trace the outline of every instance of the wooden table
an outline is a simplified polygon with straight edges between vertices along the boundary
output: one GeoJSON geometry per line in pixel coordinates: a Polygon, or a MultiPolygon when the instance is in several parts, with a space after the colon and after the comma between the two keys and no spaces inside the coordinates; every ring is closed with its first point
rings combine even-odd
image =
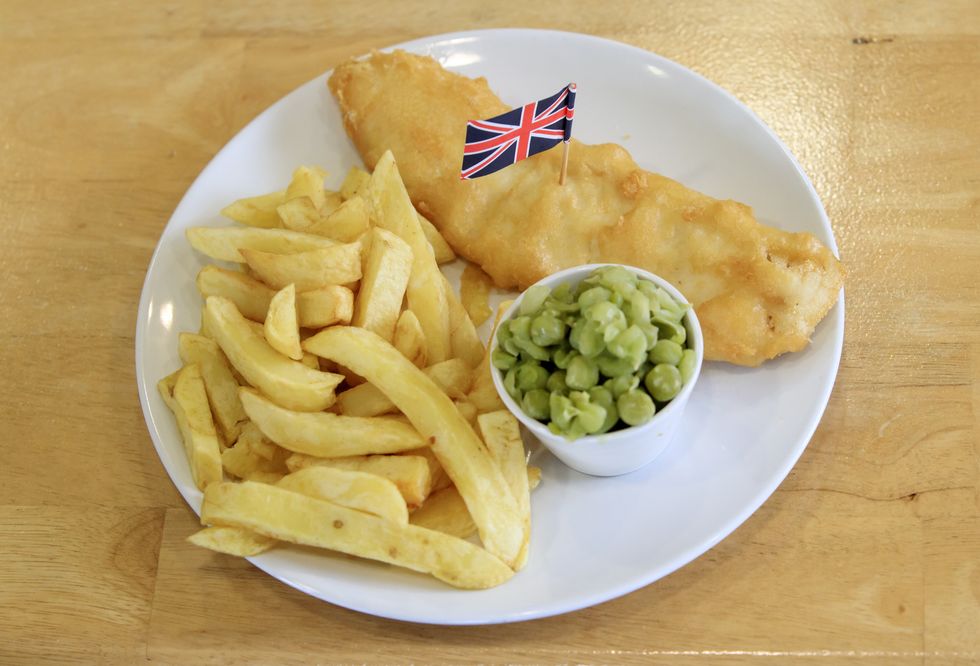
{"type": "Polygon", "coordinates": [[[823,3],[582,3],[575,8],[545,3],[388,3],[360,0],[331,3],[270,2],[46,3],[0,1],[0,433],[0,663],[29,663],[44,658],[90,662],[410,662],[798,663],[962,664],[980,662],[980,268],[980,131],[980,6],[975,2],[823,3]],[[132,353],[137,303],[148,259],[170,214],[201,168],[243,125],[285,93],[351,55],[427,34],[502,26],[545,27],[596,34],[650,49],[702,73],[743,99],[786,142],[814,183],[828,210],[848,270],[846,343],[837,384],[821,425],[795,470],[759,511],[720,545],[671,576],[625,597],[566,616],[498,627],[444,628],[385,621],[316,601],[273,580],[246,562],[196,549],[184,543],[197,524],[156,458],[137,400],[132,353]]]}

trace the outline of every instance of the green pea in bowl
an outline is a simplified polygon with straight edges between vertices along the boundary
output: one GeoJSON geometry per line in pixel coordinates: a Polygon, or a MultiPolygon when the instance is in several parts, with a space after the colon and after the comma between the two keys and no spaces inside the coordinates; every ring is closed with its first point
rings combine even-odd
{"type": "Polygon", "coordinates": [[[578,471],[595,476],[613,476],[635,471],[651,462],[669,446],[700,373],[703,360],[703,338],[698,318],[681,293],[667,281],[642,269],[616,264],[588,264],[564,270],[546,277],[523,292],[506,311],[490,341],[491,371],[495,387],[506,406],[535,437],[566,465],[578,471]]]}

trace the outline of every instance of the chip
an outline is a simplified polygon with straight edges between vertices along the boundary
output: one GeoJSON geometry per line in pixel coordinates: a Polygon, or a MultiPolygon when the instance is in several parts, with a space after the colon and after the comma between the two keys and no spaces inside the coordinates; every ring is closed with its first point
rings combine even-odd
{"type": "Polygon", "coordinates": [[[249,384],[261,390],[286,408],[304,411],[320,411],[330,406],[335,400],[334,388],[344,379],[341,375],[314,370],[298,362],[281,355],[266,342],[262,336],[253,330],[231,301],[218,297],[209,297],[206,302],[205,317],[207,328],[232,365],[245,379],[249,384]]]}
{"type": "Polygon", "coordinates": [[[278,290],[294,283],[296,291],[301,292],[320,288],[330,285],[340,285],[355,282],[361,278],[362,271],[361,260],[361,247],[359,243],[337,244],[333,247],[290,254],[280,254],[244,248],[240,251],[249,266],[264,283],[278,290]]]}
{"type": "MultiPolygon", "coordinates": [[[[274,295],[271,301],[264,325],[264,336],[267,342],[276,350],[294,360],[302,361],[304,357],[300,344],[299,329],[296,309],[295,288],[293,284],[289,284],[274,295]]],[[[310,367],[318,368],[318,364],[310,367]]]]}
{"type": "Polygon", "coordinates": [[[312,498],[281,488],[252,482],[211,484],[205,491],[201,519],[206,524],[229,525],[245,528],[271,538],[309,546],[324,548],[393,564],[429,574],[454,586],[471,589],[483,589],[501,584],[513,576],[513,571],[498,558],[470,542],[435,531],[381,518],[331,502],[312,498]]]}
{"type": "Polygon", "coordinates": [[[498,466],[492,460],[483,444],[446,394],[429,378],[382,338],[364,329],[336,326],[322,331],[304,341],[304,349],[349,368],[380,388],[408,418],[416,429],[430,445],[463,497],[479,531],[481,540],[487,549],[509,564],[517,560],[524,543],[523,522],[517,505],[498,466]]]}
{"type": "Polygon", "coordinates": [[[395,420],[379,417],[368,418],[340,415],[327,412],[300,412],[286,409],[263,397],[256,390],[242,387],[239,394],[245,410],[249,417],[267,437],[281,446],[292,451],[323,458],[401,452],[424,445],[422,437],[411,425],[395,420]]]}

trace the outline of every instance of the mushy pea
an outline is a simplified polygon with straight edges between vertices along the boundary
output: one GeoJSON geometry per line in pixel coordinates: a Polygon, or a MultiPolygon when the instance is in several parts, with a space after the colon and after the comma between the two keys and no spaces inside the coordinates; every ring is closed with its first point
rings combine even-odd
{"type": "Polygon", "coordinates": [[[686,330],[682,321],[690,305],[679,303],[659,286],[618,265],[598,268],[575,287],[565,283],[552,290],[544,286],[533,286],[525,292],[516,317],[500,324],[497,334],[498,345],[492,355],[492,364],[504,374],[503,385],[528,416],[547,424],[552,432],[573,439],[644,424],[676,396],[693,374],[696,361],[694,351],[688,347],[686,330]]]}

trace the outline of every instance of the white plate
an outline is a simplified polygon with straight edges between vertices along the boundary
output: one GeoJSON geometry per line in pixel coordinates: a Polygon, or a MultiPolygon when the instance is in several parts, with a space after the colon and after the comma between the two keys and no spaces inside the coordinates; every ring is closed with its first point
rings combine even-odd
{"type": "MultiPolygon", "coordinates": [[[[690,562],[736,529],[772,493],[797,460],[817,426],[831,392],[843,343],[843,298],[818,327],[809,348],[754,369],[707,363],[673,445],[649,467],[624,477],[592,478],[574,472],[542,452],[543,481],[533,495],[533,531],[527,568],[503,586],[480,592],[458,591],[425,576],[374,563],[284,547],[251,559],[256,566],[295,588],[335,604],[379,616],[427,623],[474,624],[527,620],[580,609],[636,590],[690,562]]],[[[492,30],[437,36],[403,44],[402,48],[436,57],[448,68],[469,76],[485,75],[495,90],[513,107],[546,96],[572,80],[579,84],[574,135],[585,142],[617,141],[625,145],[643,167],[668,175],[716,197],[734,198],[752,205],[761,221],[786,229],[809,231],[837,252],[830,225],[813,188],[789,152],[762,122],[727,92],[677,64],[637,48],[589,36],[536,30],[492,30]]],[[[341,124],[339,112],[326,87],[326,74],[296,89],[259,116],[222,149],[189,189],[163,233],[148,270],[140,304],[136,336],[136,364],[139,393],[150,434],[165,468],[190,506],[199,512],[202,495],[194,488],[174,420],[156,392],[155,382],[178,367],[177,332],[198,329],[201,302],[193,280],[206,261],[189,248],[182,235],[187,226],[223,224],[218,209],[236,198],[282,188],[297,164],[320,164],[329,169],[336,187],[349,166],[361,163],[341,124]]]]}

